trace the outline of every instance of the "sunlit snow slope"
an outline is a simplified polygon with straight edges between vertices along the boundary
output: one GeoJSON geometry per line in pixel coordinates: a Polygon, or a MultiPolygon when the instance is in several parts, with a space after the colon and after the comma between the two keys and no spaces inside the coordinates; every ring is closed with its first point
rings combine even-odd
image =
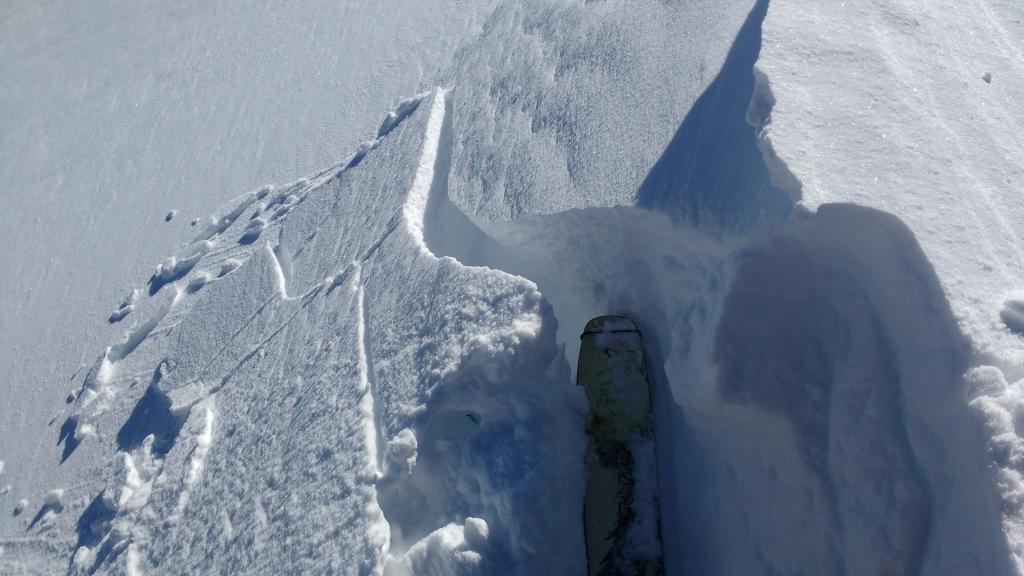
{"type": "MultiPolygon", "coordinates": [[[[0,573],[582,574],[583,396],[572,382],[580,329],[594,315],[631,315],[643,328],[655,397],[662,540],[668,574],[1012,574],[1021,572],[1018,435],[1015,430],[1024,322],[1019,249],[1020,116],[1009,104],[1021,93],[1019,7],[993,1],[966,9],[864,0],[828,8],[794,0],[671,3],[520,0],[494,6],[417,8],[383,22],[383,13],[345,3],[353,23],[337,54],[321,19],[261,12],[232,24],[194,5],[195,24],[240,33],[263,22],[297,18],[310,40],[288,52],[287,64],[317,68],[313,52],[352,64],[353,81],[381,78],[382,101],[401,102],[361,145],[380,108],[336,102],[346,115],[347,158],[314,143],[294,169],[312,174],[290,184],[256,187],[190,227],[121,248],[123,260],[154,259],[177,237],[182,247],[129,282],[135,262],[110,266],[129,296],[116,301],[110,278],[75,293],[106,312],[91,320],[40,280],[96,274],[66,233],[52,243],[53,267],[22,250],[31,218],[11,228],[7,284],[21,295],[44,289],[53,313],[33,314],[43,300],[20,296],[4,305],[3,405],[0,411],[0,573]],[[58,345],[70,346],[85,362],[56,359],[58,345]]],[[[178,207],[187,213],[207,206],[196,185],[210,169],[218,191],[256,185],[239,128],[246,106],[287,133],[278,152],[324,128],[296,98],[312,97],[321,111],[334,97],[327,87],[302,82],[255,94],[212,79],[192,87],[218,103],[194,141],[173,135],[159,148],[127,135],[123,145],[151,152],[119,155],[99,145],[66,151],[51,199],[75,192],[90,206],[97,195],[126,193],[112,158],[129,158],[127,172],[145,185],[135,202],[86,211],[88,229],[145,230],[160,187],[188,185],[178,207]],[[96,157],[113,163],[84,173],[106,177],[75,187],[67,177],[96,157]],[[172,178],[192,156],[201,160],[184,181],[172,178]],[[203,155],[204,145],[224,155],[226,166],[203,155]],[[132,162],[161,167],[144,178],[132,162]]],[[[39,120],[4,119],[16,128],[2,146],[18,151],[33,134],[57,135],[53,109],[29,102],[45,82],[36,77],[0,94],[39,120]]],[[[42,153],[21,152],[0,174],[38,190],[42,153]]],[[[18,211],[69,227],[80,212],[40,208],[19,196],[18,211]]],[[[266,65],[258,49],[222,61],[266,73],[289,65],[266,65]]],[[[6,8],[5,25],[48,17],[45,9],[6,8]]],[[[114,236],[93,248],[110,260],[125,241],[114,236]]],[[[130,89],[73,93],[94,104],[130,89]]],[[[38,57],[43,76],[58,69],[49,50],[38,57]]],[[[4,49],[31,58],[31,43],[6,42],[4,49]]],[[[19,59],[5,58],[4,77],[19,77],[19,59]]],[[[135,43],[123,41],[125,58],[141,62],[135,43]]],[[[200,33],[197,47],[230,40],[200,33]]],[[[175,102],[174,90],[141,103],[175,102]]],[[[216,70],[189,57],[189,70],[216,70]]],[[[279,178],[280,163],[259,182],[279,178]]]]}
{"type": "MultiPolygon", "coordinates": [[[[275,191],[265,187],[247,195],[154,274],[143,298],[123,321],[133,327],[124,341],[108,348],[85,377],[64,425],[63,452],[69,463],[101,460],[105,480],[77,521],[73,569],[89,572],[113,566],[150,571],[169,564],[187,572],[308,569],[365,572],[380,568],[390,550],[389,572],[441,563],[449,570],[478,565],[484,552],[491,563],[536,565],[559,549],[578,550],[578,531],[567,526],[579,513],[579,460],[552,456],[581,450],[578,416],[568,405],[567,387],[553,385],[544,370],[557,356],[543,330],[546,311],[533,285],[522,279],[437,258],[422,243],[423,213],[431,190],[446,113],[443,91],[399,108],[411,116],[364,146],[342,166],[275,191]],[[504,523],[509,507],[536,509],[520,523],[504,523]],[[535,499],[565,506],[535,507],[535,499]],[[466,509],[490,520],[460,516],[466,509]]],[[[44,508],[33,523],[53,522],[44,508]]]]}
{"type": "Polygon", "coordinates": [[[76,372],[88,370],[99,348],[121,337],[125,327],[111,313],[152,270],[154,265],[197,233],[191,221],[205,217],[238,194],[268,183],[281,184],[332,165],[374,134],[382,113],[405,97],[433,88],[435,71],[444,67],[464,35],[473,34],[489,7],[483,2],[301,2],[283,6],[268,2],[237,4],[199,1],[83,2],[16,0],[0,3],[0,196],[10,217],[0,231],[0,461],[5,462],[0,487],[12,486],[8,495],[0,497],[0,533],[17,543],[1,544],[8,559],[36,540],[9,513],[23,497],[35,508],[51,487],[92,481],[58,469],[52,453],[57,437],[43,431],[62,406],[76,372]]]}

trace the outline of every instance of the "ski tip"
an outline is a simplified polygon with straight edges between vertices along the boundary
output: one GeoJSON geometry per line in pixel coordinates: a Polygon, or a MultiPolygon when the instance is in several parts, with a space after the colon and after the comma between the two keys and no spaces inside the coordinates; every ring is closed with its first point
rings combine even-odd
{"type": "Polygon", "coordinates": [[[605,315],[593,319],[588,322],[581,337],[592,334],[611,332],[639,332],[639,328],[633,320],[622,316],[610,315],[605,315]]]}

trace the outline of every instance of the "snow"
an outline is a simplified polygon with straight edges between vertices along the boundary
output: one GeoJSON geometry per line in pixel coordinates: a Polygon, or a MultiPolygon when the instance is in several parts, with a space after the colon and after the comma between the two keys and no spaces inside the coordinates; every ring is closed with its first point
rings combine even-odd
{"type": "Polygon", "coordinates": [[[911,230],[924,256],[923,274],[934,275],[945,315],[958,326],[947,346],[960,357],[945,377],[931,381],[927,398],[918,398],[903,384],[910,439],[916,450],[950,434],[933,427],[970,400],[973,410],[961,416],[955,434],[974,435],[979,421],[985,424],[987,440],[965,443],[932,465],[922,462],[935,505],[930,539],[944,544],[967,537],[975,550],[990,548],[986,555],[933,553],[921,567],[927,573],[1010,572],[1009,566],[984,564],[1011,551],[1016,573],[1024,569],[1020,467],[1012,456],[1021,436],[1009,419],[1020,405],[1024,358],[1014,295],[1024,284],[1024,254],[1021,242],[1024,205],[1020,200],[1020,178],[1024,171],[1024,153],[1020,137],[1023,119],[1016,104],[1024,93],[1022,9],[1019,3],[998,0],[971,3],[917,2],[892,3],[863,0],[834,6],[773,2],[764,26],[765,47],[757,66],[770,83],[776,101],[768,133],[773,147],[803,185],[798,198],[806,208],[822,210],[832,203],[854,203],[895,215],[911,230]],[[957,509],[965,490],[977,494],[979,483],[998,485],[999,504],[986,506],[990,518],[1002,518],[1002,528],[988,528],[969,535],[944,527],[962,522],[969,509],[957,509]],[[964,451],[982,454],[991,449],[996,478],[988,472],[966,472],[964,451]],[[933,407],[914,419],[919,406],[933,407]]]}
{"type": "Polygon", "coordinates": [[[464,526],[449,524],[437,530],[413,546],[408,552],[397,558],[390,558],[384,569],[384,576],[405,576],[410,575],[441,576],[477,573],[482,566],[482,556],[477,550],[486,545],[487,525],[483,520],[476,518],[467,518],[464,526]]]}
{"type": "Polygon", "coordinates": [[[138,299],[140,292],[138,289],[132,289],[119,306],[111,313],[107,321],[112,324],[118,322],[119,322],[129,315],[134,309],[136,300],[138,299]]]}
{"type": "MultiPolygon", "coordinates": [[[[694,189],[673,194],[676,198],[689,196],[706,183],[711,165],[740,164],[747,159],[742,150],[715,147],[714,135],[745,124],[741,117],[730,125],[704,126],[705,110],[737,98],[745,108],[750,96],[732,84],[704,102],[697,102],[714,79],[753,4],[750,0],[719,2],[561,2],[553,0],[524,0],[498,5],[483,22],[481,33],[457,50],[451,68],[441,73],[439,83],[451,88],[458,105],[453,112],[453,160],[449,187],[452,203],[475,220],[502,221],[529,214],[554,214],[568,209],[657,203],[673,178],[694,189]],[[710,141],[701,152],[681,144],[690,129],[710,141]],[[667,170],[657,170],[657,164],[665,162],[667,170]]],[[[736,201],[752,185],[744,170],[735,170],[737,190],[720,185],[722,196],[711,203],[736,201]]],[[[761,208],[752,201],[750,211],[761,208]]]]}
{"type": "MultiPolygon", "coordinates": [[[[142,309],[138,308],[113,324],[106,322],[129,286],[140,289],[155,265],[205,227],[204,219],[238,194],[269,183],[284,183],[331,165],[375,133],[383,114],[405,97],[434,87],[434,73],[450,59],[461,37],[475,31],[489,4],[467,1],[365,3],[318,1],[295,5],[218,6],[191,0],[171,6],[159,2],[89,5],[59,1],[7,1],[0,10],[0,175],[8,219],[0,234],[4,247],[0,258],[0,398],[0,457],[7,462],[13,497],[38,501],[53,476],[72,478],[74,473],[53,468],[59,458],[49,458],[58,435],[43,432],[63,403],[73,373],[90,368],[101,347],[114,343],[142,309]],[[179,213],[169,222],[163,221],[171,208],[179,213]]],[[[6,515],[0,519],[0,538],[17,537],[19,544],[9,544],[0,571],[50,573],[66,570],[68,558],[51,550],[44,537],[28,535],[6,515]]]]}
{"type": "Polygon", "coordinates": [[[582,329],[596,315],[628,315],[643,332],[655,399],[657,466],[638,481],[637,516],[657,492],[662,525],[636,524],[635,552],[655,551],[660,528],[667,574],[845,573],[1011,574],[1024,572],[1024,440],[1017,417],[1024,403],[1024,274],[1021,121],[1023,12],[1008,0],[971,3],[863,0],[824,5],[794,0],[667,3],[519,1],[490,4],[451,0],[436,4],[316,3],[295,7],[157,6],[10,5],[2,21],[0,179],[8,193],[0,315],[0,413],[0,498],[13,513],[0,516],[0,573],[147,573],[170,567],[187,573],[578,574],[585,572],[581,518],[586,400],[571,378],[582,329]]]}
{"type": "Polygon", "coordinates": [[[481,565],[486,542],[491,565],[536,564],[561,549],[580,548],[579,531],[569,528],[579,516],[582,462],[559,455],[583,450],[579,414],[570,409],[571,384],[546,372],[559,359],[536,286],[524,279],[434,256],[423,243],[424,210],[434,184],[446,115],[446,92],[438,90],[379,141],[365,156],[274,192],[262,190],[239,198],[224,218],[159,268],[132,315],[141,319],[77,379],[82,389],[62,417],[75,433],[63,438],[65,467],[104,481],[82,500],[102,502],[78,517],[102,519],[78,526],[73,563],[81,570],[149,570],[168,560],[195,570],[244,569],[270,561],[284,571],[296,552],[312,565],[381,570],[386,566],[481,565]],[[328,219],[346,231],[369,214],[377,215],[376,233],[346,243],[322,233],[328,219]],[[207,534],[204,525],[222,525],[226,513],[236,547],[217,539],[182,547],[173,535],[207,534]],[[252,213],[269,214],[259,242],[247,241],[251,221],[240,217],[265,196],[268,201],[252,213]],[[536,498],[563,503],[529,519],[508,512],[531,504],[536,498]],[[422,301],[427,290],[406,290],[410,284],[449,284],[452,289],[422,301]],[[265,486],[257,497],[241,487],[253,484],[265,486]],[[460,534],[473,516],[467,545],[460,534]],[[383,191],[377,196],[352,194],[367,189],[383,191]],[[85,428],[117,434],[79,434],[85,428]],[[206,269],[227,271],[215,279],[206,269]],[[394,458],[382,460],[384,444],[394,458]],[[459,537],[448,525],[459,522],[459,537]]]}
{"type": "Polygon", "coordinates": [[[635,515],[627,531],[627,559],[632,560],[646,559],[655,560],[661,556],[661,547],[658,530],[657,496],[658,492],[657,463],[654,442],[635,435],[631,440],[630,451],[634,461],[634,493],[631,507],[635,515]]]}
{"type": "Polygon", "coordinates": [[[1009,330],[1018,334],[1024,335],[1024,297],[1017,295],[1013,295],[1007,297],[1000,312],[1000,318],[1005,325],[1009,330]]]}

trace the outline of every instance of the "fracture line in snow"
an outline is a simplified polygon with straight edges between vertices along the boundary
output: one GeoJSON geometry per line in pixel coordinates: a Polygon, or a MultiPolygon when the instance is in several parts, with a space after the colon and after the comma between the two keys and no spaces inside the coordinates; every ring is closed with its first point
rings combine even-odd
{"type": "Polygon", "coordinates": [[[281,260],[278,253],[278,249],[274,247],[267,241],[265,248],[273,266],[275,282],[275,290],[282,299],[289,299],[287,281],[281,260]]]}
{"type": "MultiPolygon", "coordinates": [[[[523,280],[535,288],[536,284],[528,278],[514,274],[497,266],[482,264],[467,264],[451,253],[440,257],[430,247],[427,240],[426,226],[445,226],[441,223],[431,222],[428,215],[434,205],[444,204],[456,211],[461,210],[450,202],[448,191],[448,179],[453,151],[453,138],[450,114],[452,103],[446,90],[438,88],[432,101],[427,124],[424,131],[424,140],[413,183],[399,213],[399,222],[406,221],[409,232],[423,253],[437,259],[452,259],[463,268],[494,271],[523,280]]],[[[487,233],[470,223],[474,233],[487,237],[487,233]]],[[[467,215],[466,221],[471,222],[467,215]]]]}
{"type": "MultiPolygon", "coordinates": [[[[299,300],[313,297],[324,287],[318,284],[312,287],[300,296],[290,296],[287,291],[288,281],[277,250],[267,243],[266,247],[271,257],[275,274],[275,293],[260,304],[235,331],[213,356],[200,369],[198,377],[189,383],[202,382],[213,365],[249,326],[260,317],[264,310],[279,299],[284,300],[299,300]]],[[[218,392],[230,375],[230,371],[219,385],[210,390],[209,393],[218,392]]],[[[252,357],[251,353],[233,368],[231,372],[239,368],[244,361],[252,357]]],[[[282,330],[285,326],[281,326],[272,334],[271,338],[282,330]]],[[[294,313],[288,320],[289,323],[295,315],[294,313]]],[[[262,341],[261,346],[270,340],[262,341]]],[[[340,285],[341,281],[334,284],[340,285]]]]}
{"type": "Polygon", "coordinates": [[[383,430],[380,420],[380,412],[377,406],[377,389],[370,351],[370,338],[368,328],[368,306],[364,296],[365,289],[361,263],[355,262],[354,267],[354,278],[353,285],[357,300],[357,358],[359,390],[363,395],[360,405],[366,424],[365,432],[368,455],[374,477],[379,478],[383,472],[382,451],[383,444],[382,437],[383,430]]]}
{"type": "Polygon", "coordinates": [[[436,257],[427,246],[424,237],[424,222],[427,205],[434,179],[435,165],[438,157],[446,109],[446,92],[440,88],[435,91],[426,127],[422,149],[414,179],[406,200],[402,207],[402,215],[414,239],[423,253],[436,257]]]}
{"type": "Polygon", "coordinates": [[[377,240],[359,256],[358,260],[354,262],[364,262],[368,260],[392,234],[398,227],[401,221],[401,218],[395,217],[389,223],[386,229],[379,239],[377,240]]]}
{"type": "MultiPolygon", "coordinates": [[[[365,287],[361,262],[353,262],[351,266],[354,276],[352,286],[356,293],[357,335],[357,361],[359,390],[362,394],[360,407],[364,420],[364,431],[367,450],[367,467],[375,482],[383,476],[383,429],[377,394],[377,384],[373,366],[368,325],[368,307],[365,297],[365,287]]],[[[380,557],[382,561],[388,557],[391,537],[391,527],[377,499],[377,487],[373,485],[371,506],[377,515],[378,521],[373,524],[371,532],[377,536],[376,540],[380,543],[380,557]]],[[[380,574],[383,566],[379,565],[374,568],[374,574],[380,574]]]]}
{"type": "Polygon", "coordinates": [[[293,313],[266,337],[259,342],[254,348],[235,364],[232,368],[228,370],[218,383],[207,390],[207,394],[211,395],[216,393],[223,389],[234,375],[250,360],[258,354],[270,342],[280,333],[290,326],[291,323],[302,311],[301,307],[293,313]]]}

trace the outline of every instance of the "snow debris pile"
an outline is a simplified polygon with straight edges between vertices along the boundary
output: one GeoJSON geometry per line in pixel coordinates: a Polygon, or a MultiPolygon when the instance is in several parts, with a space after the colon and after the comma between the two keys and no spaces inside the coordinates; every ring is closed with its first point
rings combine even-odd
{"type": "MultiPolygon", "coordinates": [[[[738,0],[698,9],[651,1],[635,5],[519,0],[489,7],[435,78],[440,87],[402,101],[346,160],[283,187],[260,186],[194,226],[192,240],[156,267],[101,323],[120,334],[70,378],[75,388],[51,423],[58,483],[0,490],[9,513],[0,525],[0,568],[35,572],[317,572],[388,575],[585,573],[582,515],[585,396],[571,383],[581,329],[593,317],[612,313],[635,319],[644,333],[656,415],[656,442],[632,450],[648,469],[636,484],[639,519],[655,517],[641,506],[658,493],[661,526],[637,522],[629,534],[637,558],[662,548],[667,574],[1024,574],[1024,436],[1018,418],[1024,404],[1024,289],[1021,116],[1009,103],[1023,92],[1020,34],[984,32],[1024,16],[1014,3],[990,1],[962,35],[945,34],[955,3],[848,1],[840,5],[738,0]]],[[[5,481],[25,460],[2,453],[5,481]]]]}

